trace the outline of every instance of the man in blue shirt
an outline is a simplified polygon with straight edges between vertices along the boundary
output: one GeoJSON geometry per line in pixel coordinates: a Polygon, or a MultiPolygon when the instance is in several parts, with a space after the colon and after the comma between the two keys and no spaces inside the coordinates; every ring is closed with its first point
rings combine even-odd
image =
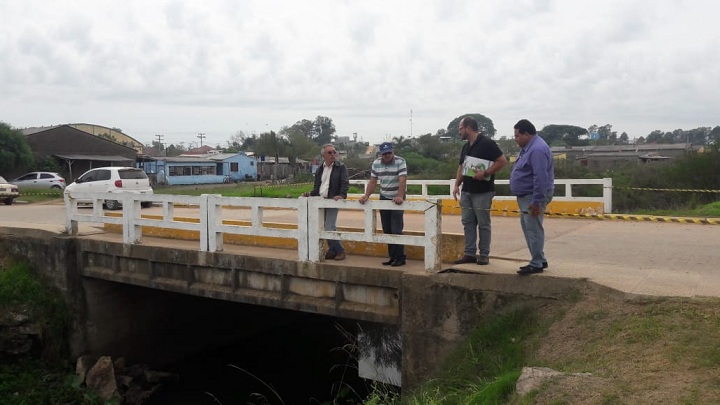
{"type": "Polygon", "coordinates": [[[517,273],[522,276],[541,272],[549,266],[544,254],[544,246],[545,238],[543,224],[544,212],[547,205],[552,199],[554,188],[554,167],[552,154],[548,145],[541,137],[537,136],[536,128],[529,120],[521,119],[514,127],[515,140],[521,148],[518,158],[513,167],[510,179],[510,188],[512,193],[517,196],[517,200],[520,211],[521,225],[531,256],[531,262],[526,266],[522,266],[517,273]]]}

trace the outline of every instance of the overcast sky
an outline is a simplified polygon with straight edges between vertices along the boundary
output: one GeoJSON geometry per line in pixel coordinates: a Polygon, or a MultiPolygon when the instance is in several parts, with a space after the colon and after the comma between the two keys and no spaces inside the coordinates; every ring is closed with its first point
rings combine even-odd
{"type": "Polygon", "coordinates": [[[392,137],[433,133],[464,113],[480,113],[493,120],[499,136],[512,136],[512,126],[521,118],[531,119],[539,129],[548,124],[593,125],[611,124],[618,133],[627,132],[630,138],[644,136],[656,129],[666,131],[720,125],[720,2],[716,0],[675,1],[657,0],[554,1],[470,0],[258,1],[0,0],[0,120],[18,128],[81,122],[116,127],[147,145],[160,133],[165,143],[198,142],[197,133],[205,133],[204,144],[223,144],[238,131],[261,133],[321,115],[332,118],[338,134],[376,143],[392,137]]]}

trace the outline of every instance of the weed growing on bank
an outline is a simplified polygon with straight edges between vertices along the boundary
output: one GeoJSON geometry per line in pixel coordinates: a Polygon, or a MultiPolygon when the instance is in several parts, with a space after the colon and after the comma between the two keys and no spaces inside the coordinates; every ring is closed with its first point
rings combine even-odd
{"type": "Polygon", "coordinates": [[[366,399],[365,404],[443,405],[454,404],[504,404],[515,391],[515,385],[523,366],[527,365],[528,357],[537,341],[537,337],[546,327],[533,308],[525,306],[518,306],[500,312],[473,330],[465,342],[459,346],[446,360],[439,375],[411,393],[405,394],[402,401],[399,396],[390,394],[380,386],[366,399]]]}
{"type": "Polygon", "coordinates": [[[91,397],[84,394],[75,380],[72,368],[62,360],[67,358],[68,338],[71,319],[66,303],[55,293],[47,291],[40,281],[31,272],[28,265],[23,263],[12,263],[0,269],[0,312],[25,314],[42,329],[42,348],[25,356],[14,356],[0,360],[0,404],[89,404],[96,403],[91,397]]]}

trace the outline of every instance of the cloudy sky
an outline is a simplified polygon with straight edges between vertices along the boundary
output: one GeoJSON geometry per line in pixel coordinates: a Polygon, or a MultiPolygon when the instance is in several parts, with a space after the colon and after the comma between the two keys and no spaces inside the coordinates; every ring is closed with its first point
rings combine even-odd
{"type": "Polygon", "coordinates": [[[540,129],[547,124],[594,125],[611,124],[618,133],[627,132],[630,138],[644,136],[656,129],[666,131],[720,125],[720,2],[713,0],[616,0],[594,1],[564,0],[414,0],[410,1],[218,0],[113,0],[0,0],[0,120],[18,128],[81,122],[116,127],[146,144],[161,134],[165,143],[199,142],[198,133],[205,134],[204,144],[223,144],[238,131],[261,133],[321,115],[332,118],[338,134],[375,142],[398,136],[416,136],[446,128],[451,119],[466,113],[481,113],[493,120],[499,136],[511,136],[515,121],[528,117],[540,129]]]}

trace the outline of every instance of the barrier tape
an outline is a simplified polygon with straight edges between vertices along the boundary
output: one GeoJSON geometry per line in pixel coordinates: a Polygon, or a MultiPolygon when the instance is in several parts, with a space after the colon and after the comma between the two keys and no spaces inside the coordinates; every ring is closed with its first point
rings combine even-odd
{"type": "Polygon", "coordinates": [[[314,183],[312,182],[307,182],[305,183],[281,183],[277,184],[261,185],[255,185],[254,188],[275,188],[288,187],[299,186],[310,185],[314,185],[314,183]]]}
{"type": "Polygon", "coordinates": [[[62,191],[58,191],[58,192],[37,193],[20,193],[19,196],[27,196],[46,195],[51,195],[61,197],[63,196],[63,192],[62,191]]]}
{"type": "MultiPolygon", "coordinates": [[[[645,215],[610,214],[586,214],[562,213],[544,212],[545,216],[569,217],[580,218],[587,218],[601,220],[612,220],[633,221],[644,222],[642,221],[655,222],[680,223],[711,225],[720,225],[720,218],[704,218],[682,217],[676,217],[645,215]]],[[[519,214],[524,213],[528,213],[518,210],[487,209],[492,212],[512,213],[519,214]]],[[[462,208],[457,206],[454,208],[462,208]]]]}
{"type": "Polygon", "coordinates": [[[663,189],[651,188],[629,187],[615,187],[613,188],[620,189],[632,190],[653,191],[676,192],[689,192],[710,193],[720,193],[720,190],[693,189],[663,189]]]}

